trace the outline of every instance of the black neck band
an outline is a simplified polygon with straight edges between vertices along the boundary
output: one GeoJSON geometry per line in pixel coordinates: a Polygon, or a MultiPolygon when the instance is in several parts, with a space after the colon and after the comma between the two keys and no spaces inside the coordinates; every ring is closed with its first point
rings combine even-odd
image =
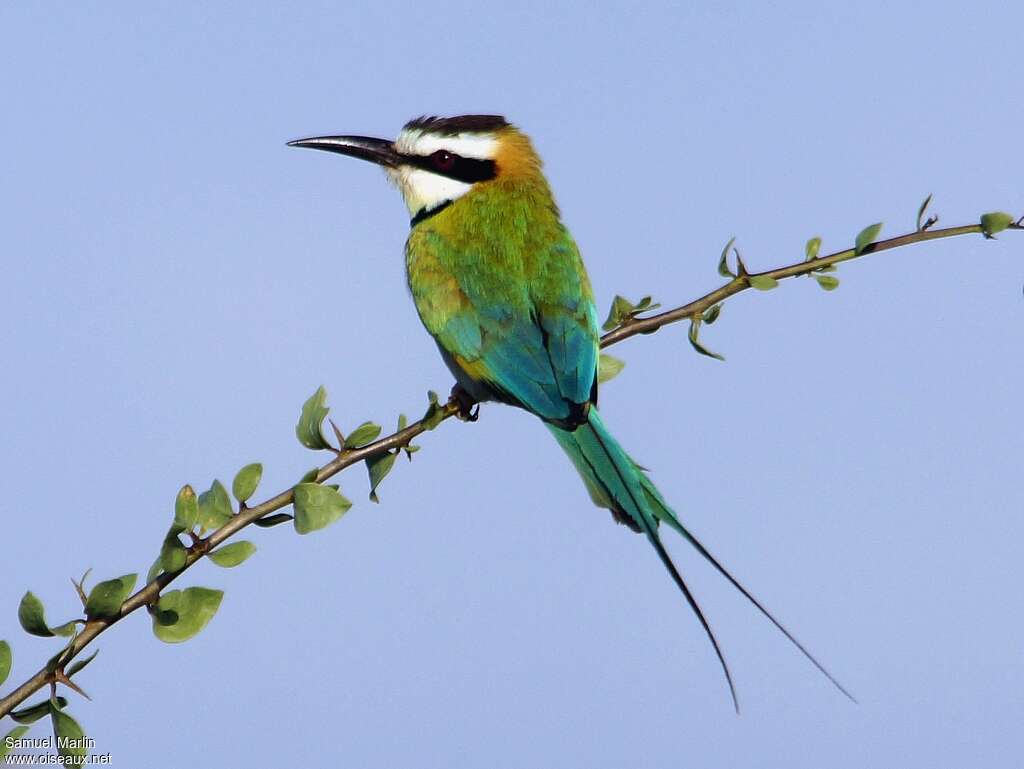
{"type": "Polygon", "coordinates": [[[420,223],[434,216],[452,204],[453,200],[447,200],[431,209],[422,208],[414,215],[410,221],[410,227],[414,227],[420,223]]]}

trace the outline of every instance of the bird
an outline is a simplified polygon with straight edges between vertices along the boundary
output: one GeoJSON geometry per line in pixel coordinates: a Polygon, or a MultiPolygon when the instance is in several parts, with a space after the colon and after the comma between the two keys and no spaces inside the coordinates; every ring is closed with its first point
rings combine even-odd
{"type": "Polygon", "coordinates": [[[681,522],[647,474],[616,441],[598,410],[599,323],[592,287],[576,243],[564,223],[531,138],[500,115],[463,115],[451,117],[423,116],[407,122],[394,140],[352,135],[317,136],[289,141],[288,146],[326,151],[371,162],[381,167],[401,192],[410,214],[410,232],[404,249],[408,284],[419,317],[456,381],[453,391],[462,418],[474,419],[473,404],[492,401],[515,406],[539,417],[574,465],[595,505],[609,509],[615,521],[646,537],[699,622],[716,655],[737,714],[740,705],[730,668],[708,619],[663,544],[659,532],[661,523],[674,530],[766,617],[846,696],[856,701],[837,679],[733,576],[681,522]]]}

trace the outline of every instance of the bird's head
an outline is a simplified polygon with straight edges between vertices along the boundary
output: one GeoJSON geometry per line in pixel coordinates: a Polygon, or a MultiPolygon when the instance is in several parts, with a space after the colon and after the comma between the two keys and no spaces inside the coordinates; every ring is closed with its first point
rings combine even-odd
{"type": "Polygon", "coordinates": [[[290,141],[289,145],[333,152],[370,161],[382,166],[401,191],[414,223],[462,197],[477,187],[491,183],[543,179],[540,170],[541,163],[528,138],[499,115],[466,115],[455,117],[421,117],[408,122],[394,141],[361,136],[322,136],[290,141]]]}

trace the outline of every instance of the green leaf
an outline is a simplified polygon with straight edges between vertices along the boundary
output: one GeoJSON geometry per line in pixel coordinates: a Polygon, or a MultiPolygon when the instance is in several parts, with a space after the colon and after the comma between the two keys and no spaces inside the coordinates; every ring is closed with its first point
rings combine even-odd
{"type": "Polygon", "coordinates": [[[614,378],[622,371],[625,366],[625,362],[617,358],[607,354],[601,353],[599,360],[598,373],[597,375],[598,383],[602,384],[614,378]]]}
{"type": "Polygon", "coordinates": [[[857,234],[855,241],[855,246],[854,251],[856,255],[862,254],[867,246],[874,242],[882,228],[883,223],[879,222],[866,227],[857,234]]]}
{"type": "Polygon", "coordinates": [[[295,510],[294,525],[296,531],[301,534],[306,534],[323,528],[338,520],[351,506],[351,502],[333,488],[311,483],[303,483],[295,487],[293,505],[295,510]]]}
{"type": "Polygon", "coordinates": [[[232,491],[236,499],[241,503],[246,502],[254,493],[260,482],[262,477],[263,467],[261,463],[252,463],[245,466],[239,470],[234,479],[232,485],[232,491]]]}
{"type": "Polygon", "coordinates": [[[327,394],[323,386],[320,386],[313,395],[308,398],[303,405],[299,421],[296,426],[296,434],[299,441],[306,447],[313,450],[329,449],[331,447],[324,437],[321,428],[322,423],[329,413],[329,408],[325,406],[327,394]]]}
{"type": "Polygon", "coordinates": [[[688,334],[688,338],[691,344],[696,351],[701,354],[722,361],[726,360],[723,356],[708,349],[699,342],[698,335],[700,323],[700,319],[691,319],[691,324],[688,334]]]}
{"type": "Polygon", "coordinates": [[[929,205],[932,199],[932,194],[929,194],[921,204],[918,210],[916,220],[916,231],[922,231],[923,227],[923,221],[925,212],[929,205]]]}
{"type": "Polygon", "coordinates": [[[277,513],[272,515],[268,515],[253,521],[254,525],[263,528],[269,528],[284,523],[293,519],[292,515],[285,513],[277,513]]]}
{"type": "Polygon", "coordinates": [[[229,521],[233,516],[234,512],[230,498],[226,489],[219,480],[214,480],[209,490],[200,494],[198,498],[198,523],[202,528],[211,530],[219,528],[229,521]]]}
{"type": "MultiPolygon", "coordinates": [[[[49,714],[52,708],[51,699],[46,699],[39,702],[16,711],[12,711],[9,715],[19,724],[31,724],[49,714]]],[[[57,696],[57,708],[64,708],[67,704],[67,699],[61,696],[57,696]]]]}
{"type": "Polygon", "coordinates": [[[1013,215],[1003,212],[990,212],[982,215],[980,221],[983,234],[986,238],[991,239],[994,235],[1007,229],[1014,221],[1013,215]]]}
{"type": "Polygon", "coordinates": [[[361,447],[372,442],[379,436],[382,431],[381,426],[369,421],[363,423],[356,428],[349,434],[344,443],[344,448],[348,449],[361,447]]]}
{"type": "Polygon", "coordinates": [[[805,248],[806,262],[817,258],[820,249],[821,241],[821,237],[813,237],[806,242],[805,248]]]}
{"type": "Polygon", "coordinates": [[[191,529],[196,525],[198,518],[198,506],[196,496],[193,488],[187,484],[182,487],[177,496],[175,504],[175,515],[174,519],[175,523],[183,532],[191,529]]]}
{"type": "Polygon", "coordinates": [[[77,631],[77,621],[73,620],[61,625],[49,628],[55,636],[70,637],[75,635],[77,631]]]}
{"type": "Polygon", "coordinates": [[[29,591],[24,596],[19,604],[18,619],[23,629],[30,634],[41,637],[52,637],[54,634],[48,626],[45,619],[45,613],[43,605],[39,598],[29,591]]]}
{"type": "Polygon", "coordinates": [[[225,546],[211,552],[208,557],[217,565],[222,567],[229,568],[234,567],[242,563],[252,555],[256,550],[256,546],[251,542],[247,541],[240,541],[225,546]]]}
{"type": "Polygon", "coordinates": [[[303,475],[297,483],[308,483],[315,482],[319,474],[319,467],[314,467],[303,475]]]}
{"type": "Polygon", "coordinates": [[[632,302],[617,294],[613,300],[608,316],[602,328],[608,332],[630,317],[635,308],[632,302]]]}
{"type": "Polygon", "coordinates": [[[2,685],[9,675],[12,663],[12,653],[9,643],[5,641],[0,641],[0,685],[2,685]]]}
{"type": "Polygon", "coordinates": [[[160,567],[164,572],[173,573],[179,571],[185,566],[187,559],[187,551],[178,538],[177,533],[173,527],[166,536],[160,554],[160,567]]]}
{"type": "Polygon", "coordinates": [[[392,469],[395,461],[398,455],[398,451],[393,452],[387,452],[383,454],[368,458],[366,462],[369,476],[370,486],[369,499],[375,503],[379,503],[379,499],[376,493],[376,490],[381,482],[392,469]]]}
{"type": "Polygon", "coordinates": [[[837,288],[839,284],[839,279],[831,276],[823,275],[815,275],[814,277],[821,288],[827,291],[831,291],[837,288]]]}
{"type": "Polygon", "coordinates": [[[0,760],[3,760],[10,752],[17,743],[17,741],[30,729],[26,726],[18,726],[6,734],[0,742],[0,760]]]}
{"type": "Polygon", "coordinates": [[[83,669],[97,656],[99,650],[97,649],[89,656],[83,659],[75,661],[66,671],[66,676],[70,678],[83,669]]]}
{"type": "Polygon", "coordinates": [[[163,571],[162,566],[162,558],[158,555],[153,563],[147,573],[146,580],[147,584],[153,581],[163,571]]]}
{"type": "Polygon", "coordinates": [[[720,303],[711,307],[703,314],[702,319],[704,323],[709,325],[714,323],[718,318],[721,312],[722,304],[720,303]]]}
{"type": "Polygon", "coordinates": [[[778,286],[778,281],[774,278],[764,275],[755,275],[748,278],[749,284],[756,289],[765,291],[773,289],[778,286]]]}
{"type": "Polygon", "coordinates": [[[184,590],[176,590],[166,593],[160,597],[153,620],[153,631],[157,638],[168,643],[179,643],[192,638],[204,628],[217,611],[223,597],[223,591],[200,587],[191,587],[184,590]]]}
{"type": "MultiPolygon", "coordinates": [[[[411,461],[413,453],[419,450],[420,447],[407,442],[407,444],[400,449],[405,452],[409,461],[411,461]]],[[[408,425],[408,420],[405,414],[400,414],[398,419],[397,428],[397,432],[403,431],[408,425]]]]}
{"type": "Polygon", "coordinates": [[[433,391],[428,391],[428,408],[422,419],[427,430],[433,430],[444,420],[444,408],[440,403],[437,393],[433,391]]]}
{"type": "Polygon", "coordinates": [[[137,580],[137,574],[133,573],[114,579],[101,582],[94,586],[90,592],[85,607],[86,618],[93,619],[114,617],[118,615],[122,604],[131,592],[137,580]]]}
{"type": "Polygon", "coordinates": [[[76,720],[62,710],[54,708],[50,712],[59,755],[66,758],[75,758],[80,760],[86,756],[88,748],[87,743],[88,741],[81,727],[76,720]]]}
{"type": "Polygon", "coordinates": [[[735,237],[732,237],[722,250],[717,270],[719,275],[723,277],[733,278],[737,275],[728,267],[728,253],[736,239],[735,237]]]}

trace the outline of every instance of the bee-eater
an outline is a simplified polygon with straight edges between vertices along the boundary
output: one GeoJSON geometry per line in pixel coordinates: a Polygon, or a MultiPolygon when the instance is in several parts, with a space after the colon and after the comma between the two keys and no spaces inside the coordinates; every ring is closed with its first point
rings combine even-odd
{"type": "Polygon", "coordinates": [[[469,115],[449,118],[423,117],[408,122],[394,141],[360,136],[322,136],[291,141],[290,146],[320,149],[380,164],[404,196],[412,221],[405,251],[408,283],[420,318],[457,381],[456,392],[467,409],[472,402],[497,401],[522,408],[540,418],[573,462],[595,504],[610,509],[615,520],[646,536],[703,627],[723,669],[734,704],[738,708],[732,676],[716,638],[701,609],[660,540],[658,529],[662,522],[678,532],[820,669],[840,690],[850,696],[813,656],[733,577],[679,521],[654,484],[609,432],[598,410],[599,323],[591,286],[577,247],[561,216],[530,139],[499,115],[469,115]]]}

